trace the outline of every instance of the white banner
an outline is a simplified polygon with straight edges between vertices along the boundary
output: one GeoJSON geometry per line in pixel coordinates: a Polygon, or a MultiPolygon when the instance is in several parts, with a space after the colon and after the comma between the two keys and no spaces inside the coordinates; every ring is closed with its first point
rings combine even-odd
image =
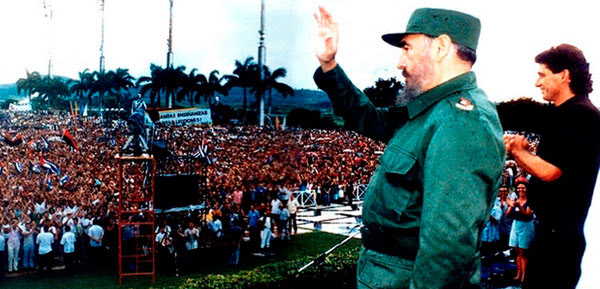
{"type": "Polygon", "coordinates": [[[183,109],[171,110],[159,111],[160,117],[159,123],[162,123],[173,126],[179,126],[193,124],[212,124],[212,121],[210,108],[190,108],[188,109],[183,109]]]}

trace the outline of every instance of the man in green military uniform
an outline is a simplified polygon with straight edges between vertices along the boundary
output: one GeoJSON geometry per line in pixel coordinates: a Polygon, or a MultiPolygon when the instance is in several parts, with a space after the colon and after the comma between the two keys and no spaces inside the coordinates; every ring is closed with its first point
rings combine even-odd
{"type": "Polygon", "coordinates": [[[382,37],[387,43],[401,48],[398,66],[405,78],[406,86],[401,96],[403,104],[381,109],[375,108],[366,96],[352,84],[335,60],[338,42],[337,24],[322,6],[315,16],[319,26],[320,47],[316,54],[321,66],[313,76],[318,86],[328,94],[333,104],[334,112],[345,119],[347,128],[388,143],[369,184],[363,206],[364,227],[362,231],[363,247],[357,266],[357,284],[359,288],[464,288],[479,287],[479,261],[480,232],[489,213],[499,187],[505,155],[501,126],[494,105],[488,101],[484,92],[477,87],[475,75],[471,72],[480,31],[480,21],[475,17],[455,11],[425,8],[416,10],[411,16],[405,33],[387,34],[382,37]]]}

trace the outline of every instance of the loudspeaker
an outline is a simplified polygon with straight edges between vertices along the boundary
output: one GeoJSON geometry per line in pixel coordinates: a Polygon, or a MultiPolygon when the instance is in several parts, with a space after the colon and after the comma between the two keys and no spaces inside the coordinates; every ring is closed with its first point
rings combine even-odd
{"type": "Polygon", "coordinates": [[[198,188],[200,177],[199,175],[165,175],[163,176],[155,176],[155,207],[159,209],[167,209],[177,207],[183,207],[197,204],[199,193],[199,188],[198,188]]]}

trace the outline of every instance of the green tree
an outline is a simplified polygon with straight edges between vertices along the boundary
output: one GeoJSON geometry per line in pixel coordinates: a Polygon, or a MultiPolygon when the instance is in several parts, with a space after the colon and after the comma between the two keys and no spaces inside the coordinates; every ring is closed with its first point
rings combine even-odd
{"type": "Polygon", "coordinates": [[[164,69],[157,65],[151,64],[150,71],[151,69],[151,76],[140,77],[135,85],[140,87],[140,92],[143,96],[146,92],[150,92],[151,106],[160,105],[160,94],[165,93],[165,102],[170,109],[173,104],[173,100],[177,91],[180,89],[182,81],[185,77],[185,66],[180,66],[176,68],[169,67],[164,69]],[[158,95],[159,99],[155,104],[155,100],[158,95]]]}
{"type": "Polygon", "coordinates": [[[70,87],[69,89],[71,93],[77,96],[81,99],[83,98],[87,99],[87,103],[91,106],[91,102],[92,92],[91,94],[92,86],[94,81],[94,77],[93,73],[89,72],[89,69],[85,69],[85,70],[79,73],[79,79],[77,80],[72,79],[66,82],[70,87]]]}
{"type": "Polygon", "coordinates": [[[263,67],[263,80],[259,80],[257,85],[249,90],[254,93],[257,99],[257,106],[260,106],[260,95],[264,95],[266,91],[268,94],[267,107],[267,114],[271,115],[272,103],[272,90],[274,89],[285,97],[289,95],[293,95],[294,93],[293,89],[288,85],[284,83],[279,82],[278,79],[286,77],[287,72],[285,68],[279,68],[271,73],[270,69],[265,65],[263,67]]]}
{"type": "Polygon", "coordinates": [[[118,68],[114,71],[108,71],[113,75],[109,78],[111,81],[110,86],[111,95],[115,96],[118,107],[120,108],[122,99],[121,98],[123,91],[127,91],[134,86],[134,82],[135,78],[129,74],[128,69],[122,68],[118,68]]]}
{"type": "Polygon", "coordinates": [[[231,89],[233,87],[241,87],[243,91],[243,103],[242,122],[245,123],[246,121],[247,103],[247,90],[257,84],[258,78],[258,73],[257,66],[252,57],[247,57],[243,63],[236,59],[235,66],[236,68],[234,69],[233,74],[224,76],[227,82],[226,85],[227,89],[231,89]]]}
{"type": "Polygon", "coordinates": [[[192,69],[189,74],[182,75],[181,84],[180,90],[177,92],[176,97],[177,101],[182,101],[188,98],[190,102],[190,106],[194,106],[194,99],[198,103],[200,99],[200,95],[202,95],[206,85],[207,81],[206,77],[202,74],[196,74],[197,69],[192,69]]]}
{"type": "Polygon", "coordinates": [[[40,73],[36,71],[30,73],[27,69],[26,74],[26,78],[22,78],[18,79],[16,83],[17,89],[17,94],[21,95],[22,90],[28,97],[31,102],[31,96],[35,93],[36,89],[39,85],[42,79],[40,73]]]}
{"type": "Polygon", "coordinates": [[[397,81],[395,77],[388,79],[384,79],[380,78],[375,82],[374,86],[369,87],[364,90],[364,92],[373,104],[377,107],[386,107],[391,106],[396,104],[398,100],[398,92],[404,87],[401,82],[397,81]]]}
{"type": "Polygon", "coordinates": [[[160,106],[160,94],[163,86],[162,81],[162,73],[164,69],[160,65],[150,64],[150,76],[143,76],[137,79],[135,86],[140,88],[139,94],[144,95],[149,93],[151,107],[160,106]]]}
{"type": "Polygon", "coordinates": [[[209,106],[212,105],[212,101],[215,99],[215,95],[218,93],[224,96],[228,96],[228,90],[224,82],[226,80],[225,76],[219,77],[219,70],[214,70],[210,72],[206,86],[204,90],[205,101],[208,102],[209,106]]]}
{"type": "Polygon", "coordinates": [[[59,103],[60,99],[70,96],[69,88],[66,82],[57,77],[44,76],[38,84],[38,85],[34,90],[34,92],[37,92],[39,97],[45,101],[49,107],[55,107],[59,103]]]}

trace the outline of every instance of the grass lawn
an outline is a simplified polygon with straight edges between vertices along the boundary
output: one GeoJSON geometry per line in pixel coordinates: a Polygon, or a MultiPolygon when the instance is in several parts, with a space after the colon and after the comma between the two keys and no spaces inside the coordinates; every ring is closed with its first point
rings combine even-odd
{"type": "MultiPolygon", "coordinates": [[[[267,257],[257,257],[242,251],[240,258],[240,265],[235,268],[226,266],[223,261],[209,255],[202,256],[197,269],[191,274],[176,276],[157,274],[155,283],[151,283],[151,277],[124,277],[122,286],[118,286],[118,275],[116,270],[108,270],[101,272],[92,272],[87,269],[68,274],[59,271],[45,274],[27,274],[19,277],[9,278],[4,281],[0,281],[0,288],[25,289],[48,288],[66,288],[70,289],[81,288],[179,288],[185,280],[202,277],[209,274],[235,272],[239,270],[250,269],[273,262],[295,259],[306,256],[317,256],[346,237],[323,232],[314,232],[294,236],[290,242],[285,244],[273,243],[275,256],[267,257]]],[[[337,250],[345,250],[360,246],[360,239],[354,239],[337,250]]]]}

